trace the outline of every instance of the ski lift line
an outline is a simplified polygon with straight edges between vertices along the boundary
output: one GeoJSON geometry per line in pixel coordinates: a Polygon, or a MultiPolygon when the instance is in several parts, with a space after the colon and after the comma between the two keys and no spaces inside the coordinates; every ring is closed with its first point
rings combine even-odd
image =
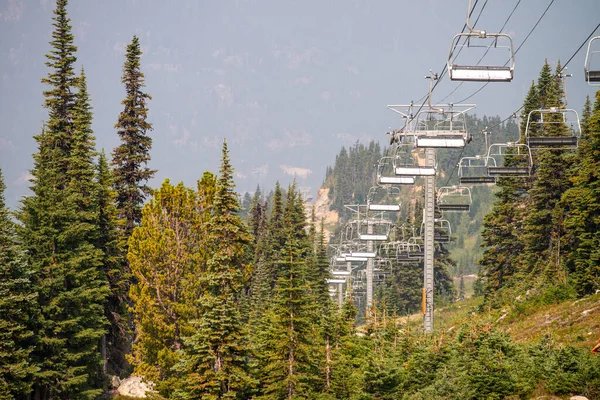
{"type": "MultiPolygon", "coordinates": [[[[519,51],[545,16],[548,11],[554,2],[556,0],[551,0],[550,2],[540,17],[529,32],[525,38],[517,48],[513,56],[515,56],[519,51]]],[[[487,82],[481,87],[476,91],[459,102],[463,102],[473,97],[487,86],[491,82],[487,82]]],[[[510,58],[504,65],[506,66],[510,60],[510,58]]]]}
{"type": "MultiPolygon", "coordinates": [[[[600,27],[600,22],[591,32],[563,66],[562,66],[561,70],[554,74],[554,77],[558,77],[567,67],[568,65],[584,46],[588,43],[590,39],[600,27]]],[[[507,117],[495,125],[487,129],[491,130],[502,125],[503,123],[507,121],[523,109],[525,105],[522,105],[507,117]]],[[[537,91],[540,91],[546,88],[553,80],[549,80],[543,87],[537,91]]],[[[467,98],[461,101],[466,100],[473,96],[475,93],[467,98]]],[[[484,87],[488,85],[486,84],[476,92],[478,92],[484,87]]]]}

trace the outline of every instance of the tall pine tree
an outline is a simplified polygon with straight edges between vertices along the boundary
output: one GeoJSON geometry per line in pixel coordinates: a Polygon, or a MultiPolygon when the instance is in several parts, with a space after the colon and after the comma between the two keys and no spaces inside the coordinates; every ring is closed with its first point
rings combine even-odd
{"type": "Polygon", "coordinates": [[[108,291],[105,275],[101,271],[102,252],[94,246],[97,235],[97,211],[93,200],[96,189],[92,159],[94,155],[94,138],[91,129],[91,109],[83,75],[76,78],[73,69],[76,49],[66,8],[67,0],[58,0],[55,11],[53,39],[46,64],[52,71],[41,81],[51,87],[43,93],[49,117],[45,130],[37,137],[38,151],[34,156],[32,195],[23,200],[19,216],[22,223],[20,233],[28,254],[29,261],[36,274],[32,276],[41,312],[40,324],[36,327],[39,340],[32,356],[39,368],[34,384],[34,396],[40,399],[61,398],[96,398],[102,391],[103,381],[99,345],[106,323],[103,307],[108,291]]]}
{"type": "Polygon", "coordinates": [[[114,175],[114,183],[117,194],[117,206],[120,218],[125,219],[124,236],[126,241],[131,234],[134,227],[140,223],[142,214],[141,210],[146,196],[151,195],[151,188],[146,184],[154,175],[155,171],[148,168],[147,165],[150,160],[150,151],[152,144],[152,139],[147,133],[152,130],[152,126],[147,120],[148,111],[147,102],[152,97],[144,91],[145,83],[140,61],[142,54],[139,39],[135,35],[126,50],[126,60],[123,67],[123,73],[121,81],[125,85],[126,97],[122,102],[124,109],[119,115],[115,127],[122,143],[114,150],[112,162],[114,175]]]}

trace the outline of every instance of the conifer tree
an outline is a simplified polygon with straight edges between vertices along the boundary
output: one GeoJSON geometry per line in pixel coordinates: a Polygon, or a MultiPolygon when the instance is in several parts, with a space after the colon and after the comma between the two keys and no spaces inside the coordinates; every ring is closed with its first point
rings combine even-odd
{"type": "Polygon", "coordinates": [[[4,191],[6,187],[0,169],[0,399],[6,399],[23,398],[31,392],[33,379],[37,367],[32,362],[30,355],[34,347],[36,336],[33,331],[33,323],[38,318],[36,296],[31,281],[32,270],[28,267],[24,253],[20,247],[16,235],[15,228],[4,200],[4,191]]]}
{"type": "Polygon", "coordinates": [[[247,345],[244,339],[239,304],[244,288],[244,267],[241,263],[249,236],[245,225],[238,214],[239,206],[238,199],[234,191],[233,169],[230,164],[226,142],[223,142],[222,161],[214,201],[214,215],[209,224],[209,235],[208,246],[212,252],[207,261],[206,270],[198,279],[203,290],[198,303],[200,316],[194,323],[195,333],[185,341],[185,349],[183,359],[177,368],[183,376],[181,389],[177,393],[179,398],[190,399],[246,398],[253,383],[248,373],[247,358],[247,345]]]}
{"type": "Polygon", "coordinates": [[[200,231],[196,229],[198,215],[196,193],[182,184],[174,186],[167,179],[143,208],[141,225],[135,228],[129,242],[128,258],[132,274],[136,281],[130,288],[130,295],[133,305],[137,337],[134,343],[132,359],[136,365],[135,372],[158,384],[157,389],[164,394],[174,378],[173,366],[177,363],[184,337],[191,335],[193,331],[190,323],[198,314],[196,303],[199,289],[197,279],[201,272],[200,231]]]}
{"type": "MultiPolygon", "coordinates": [[[[540,150],[536,158],[538,163],[535,182],[528,192],[531,204],[524,220],[524,232],[522,239],[526,245],[523,255],[527,271],[536,273],[545,271],[546,283],[554,283],[557,279],[564,284],[567,278],[560,270],[560,237],[563,231],[562,221],[558,219],[555,209],[562,195],[570,186],[568,179],[569,164],[574,161],[562,150],[540,150]]],[[[563,104],[562,99],[564,95],[558,75],[561,68],[559,63],[556,74],[546,79],[545,74],[548,68],[546,63],[543,68],[537,85],[545,84],[539,88],[544,107],[548,108],[555,107],[560,108],[563,104]]],[[[536,135],[545,136],[562,136],[569,135],[568,128],[562,121],[562,114],[554,113],[545,116],[544,121],[536,135]]]]}
{"type": "Polygon", "coordinates": [[[129,297],[127,292],[128,288],[123,269],[122,252],[119,241],[118,227],[122,221],[118,219],[115,203],[116,193],[113,188],[112,175],[103,149],[99,156],[97,165],[96,178],[97,185],[96,202],[98,209],[98,227],[99,233],[96,246],[103,252],[102,265],[110,287],[110,294],[105,305],[105,315],[109,323],[107,334],[103,341],[103,357],[105,361],[104,367],[105,373],[120,375],[129,368],[125,356],[130,350],[130,329],[127,323],[129,319],[127,307],[129,297]]]}
{"type": "MultiPolygon", "coordinates": [[[[482,267],[480,273],[485,277],[484,286],[484,292],[487,301],[492,301],[499,290],[507,285],[521,273],[521,256],[525,247],[521,236],[523,232],[523,218],[525,214],[525,209],[523,205],[526,200],[524,195],[531,186],[532,179],[527,178],[500,177],[496,183],[500,189],[496,194],[497,199],[491,212],[484,217],[482,235],[483,239],[482,244],[486,249],[479,263],[482,267]]],[[[537,87],[533,81],[525,99],[521,117],[520,134],[523,141],[528,116],[531,111],[539,108],[539,97],[537,87]]],[[[518,160],[507,158],[507,165],[520,165],[518,160]]]]}
{"type": "Polygon", "coordinates": [[[584,110],[584,122],[582,126],[584,136],[583,145],[580,149],[581,158],[576,175],[572,178],[573,186],[563,194],[560,205],[566,208],[564,220],[564,224],[568,234],[568,255],[565,263],[569,274],[569,281],[580,296],[593,293],[600,288],[599,280],[600,272],[598,261],[600,254],[600,236],[599,232],[600,210],[598,203],[600,197],[598,172],[600,165],[597,154],[597,150],[600,146],[600,91],[597,91],[593,113],[584,110]]]}
{"type": "Polygon", "coordinates": [[[256,207],[252,210],[263,210],[261,211],[256,211],[256,215],[251,218],[258,220],[251,223],[250,229],[255,231],[254,239],[256,243],[254,250],[252,279],[250,291],[252,305],[251,320],[258,321],[261,319],[263,310],[268,305],[272,289],[272,283],[273,275],[270,262],[268,258],[269,250],[268,246],[269,242],[268,220],[268,216],[266,212],[267,204],[261,204],[259,199],[256,207]]]}
{"type": "Polygon", "coordinates": [[[316,375],[313,345],[317,337],[312,323],[314,306],[310,304],[309,285],[306,279],[306,261],[310,248],[304,228],[304,214],[301,203],[297,201],[297,194],[293,185],[288,192],[284,216],[285,241],[277,267],[277,279],[273,295],[272,305],[265,314],[267,330],[261,350],[262,366],[260,373],[264,397],[273,399],[301,397],[309,394],[316,375]]]}
{"type": "Polygon", "coordinates": [[[152,130],[152,125],[147,120],[148,109],[147,102],[152,97],[144,91],[144,75],[141,71],[140,59],[142,55],[139,39],[135,35],[126,50],[126,58],[123,68],[123,73],[121,81],[125,85],[126,96],[122,103],[125,109],[119,114],[118,121],[115,126],[122,143],[114,150],[112,162],[114,174],[114,183],[117,194],[117,206],[120,218],[125,219],[124,234],[125,241],[130,236],[134,227],[140,223],[142,206],[146,197],[151,194],[151,189],[146,183],[154,176],[155,170],[148,169],[147,165],[150,160],[150,151],[152,144],[152,139],[147,133],[152,130]]]}
{"type": "Polygon", "coordinates": [[[260,232],[261,221],[263,221],[263,216],[266,212],[263,201],[260,186],[257,186],[252,199],[249,211],[249,222],[250,234],[251,232],[256,241],[263,232],[260,232]]]}
{"type": "Polygon", "coordinates": [[[55,10],[53,40],[46,65],[52,70],[42,82],[51,87],[44,92],[49,117],[45,129],[35,138],[38,143],[38,151],[34,156],[32,195],[23,200],[19,215],[22,225],[20,232],[31,265],[35,272],[32,276],[41,312],[40,324],[35,328],[39,339],[32,356],[39,368],[34,384],[34,397],[42,399],[57,398],[96,398],[102,391],[103,382],[99,345],[105,326],[103,307],[108,290],[105,277],[100,268],[102,252],[94,246],[97,236],[97,211],[93,200],[96,189],[92,159],[94,155],[94,138],[91,129],[91,109],[83,75],[76,79],[73,70],[76,50],[66,9],[67,0],[58,0],[55,10]]]}

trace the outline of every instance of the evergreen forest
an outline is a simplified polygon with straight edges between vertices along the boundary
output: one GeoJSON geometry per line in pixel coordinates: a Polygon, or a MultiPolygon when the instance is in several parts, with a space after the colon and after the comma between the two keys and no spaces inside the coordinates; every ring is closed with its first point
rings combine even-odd
{"type": "MultiPolygon", "coordinates": [[[[15,210],[9,210],[4,197],[6,186],[0,169],[0,399],[68,400],[73,399],[130,399],[117,393],[114,381],[138,375],[153,389],[145,395],[155,399],[502,399],[567,398],[576,394],[600,400],[600,355],[590,351],[590,343],[600,332],[570,343],[549,330],[534,340],[520,340],[501,325],[502,318],[524,319],[545,306],[591,300],[600,309],[600,91],[587,100],[581,114],[581,132],[557,119],[546,124],[537,110],[564,107],[565,91],[561,65],[543,64],[515,118],[469,116],[466,123],[473,139],[464,149],[444,149],[437,152],[437,189],[459,185],[459,159],[485,154],[490,143],[524,143],[528,117],[534,115],[536,136],[558,138],[580,135],[577,149],[541,149],[534,152],[529,165],[512,149],[504,157],[510,167],[530,168],[526,176],[500,176],[493,185],[473,186],[469,211],[446,215],[453,232],[441,232],[435,247],[435,310],[460,310],[462,318],[449,317],[432,333],[422,332],[423,257],[402,261],[392,256],[379,270],[372,307],[367,310],[363,292],[349,288],[343,297],[332,293],[332,266],[337,246],[354,214],[349,206],[369,203],[382,161],[392,151],[376,142],[343,147],[325,172],[323,187],[329,191],[329,210],[340,217],[332,227],[304,199],[296,183],[237,194],[227,140],[223,140],[219,171],[204,171],[193,188],[167,179],[157,188],[148,186],[157,171],[151,169],[152,123],[147,116],[153,100],[142,70],[142,40],[134,35],[126,48],[121,79],[124,96],[113,128],[121,143],[110,151],[96,148],[93,120],[93,99],[88,91],[86,71],[78,60],[67,0],[56,0],[43,94],[47,118],[37,135],[29,193],[15,210]],[[463,276],[477,275],[468,295],[463,276]]],[[[401,211],[392,220],[397,236],[421,226],[424,203],[417,185],[400,188],[401,211]]]]}

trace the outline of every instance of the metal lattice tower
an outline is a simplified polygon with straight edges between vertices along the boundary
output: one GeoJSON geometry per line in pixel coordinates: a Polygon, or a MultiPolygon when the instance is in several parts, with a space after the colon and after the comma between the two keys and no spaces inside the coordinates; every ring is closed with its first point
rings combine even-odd
{"type": "MultiPolygon", "coordinates": [[[[425,307],[423,320],[425,332],[432,332],[434,327],[433,304],[434,280],[434,222],[435,200],[435,176],[428,176],[424,178],[425,180],[425,204],[423,212],[424,230],[424,285],[425,307]]],[[[435,167],[435,150],[432,148],[426,148],[426,165],[429,167],[435,167]]]]}

